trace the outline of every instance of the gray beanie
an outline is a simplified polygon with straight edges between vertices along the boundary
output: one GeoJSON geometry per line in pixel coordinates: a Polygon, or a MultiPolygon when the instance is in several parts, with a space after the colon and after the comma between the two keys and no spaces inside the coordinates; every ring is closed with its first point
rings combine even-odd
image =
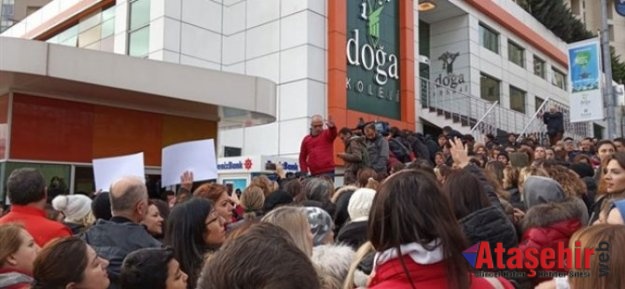
{"type": "Polygon", "coordinates": [[[305,207],[306,212],[313,236],[313,246],[322,245],[323,240],[325,239],[328,233],[330,233],[333,228],[333,223],[332,219],[328,213],[324,210],[320,208],[316,207],[305,207]]]}
{"type": "Polygon", "coordinates": [[[554,203],[562,202],[565,198],[565,194],[560,184],[551,178],[539,176],[529,176],[525,181],[523,188],[524,201],[527,209],[539,204],[556,202],[554,203]]]}

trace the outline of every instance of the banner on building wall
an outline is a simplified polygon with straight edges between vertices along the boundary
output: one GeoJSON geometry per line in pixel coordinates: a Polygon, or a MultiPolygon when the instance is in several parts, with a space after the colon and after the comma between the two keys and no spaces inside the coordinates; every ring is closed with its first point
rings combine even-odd
{"type": "Polygon", "coordinates": [[[568,46],[569,70],[569,74],[570,114],[570,122],[581,122],[604,119],[604,105],[602,93],[601,70],[601,60],[599,40],[594,38],[589,40],[573,43],[568,46]]]}
{"type": "Polygon", "coordinates": [[[615,9],[618,14],[625,17],[625,0],[615,0],[615,9]]]}
{"type": "Polygon", "coordinates": [[[346,46],[347,76],[346,80],[347,100],[347,108],[358,111],[401,120],[400,101],[399,62],[399,0],[349,0],[347,4],[347,26],[348,32],[346,46]]]}

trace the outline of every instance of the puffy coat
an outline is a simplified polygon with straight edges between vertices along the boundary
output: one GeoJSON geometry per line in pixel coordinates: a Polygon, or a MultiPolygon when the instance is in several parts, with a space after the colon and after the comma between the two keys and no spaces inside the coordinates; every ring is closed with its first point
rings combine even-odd
{"type": "Polygon", "coordinates": [[[161,243],[152,237],[142,225],[130,222],[118,217],[114,217],[109,221],[101,219],[81,236],[87,243],[93,247],[98,254],[110,262],[107,269],[111,283],[108,289],[115,288],[120,288],[119,283],[122,262],[129,253],[139,249],[146,248],[161,247],[161,243]]]}
{"type": "MultiPolygon", "coordinates": [[[[412,280],[414,287],[410,285],[410,281],[403,268],[400,259],[396,258],[380,265],[376,269],[375,276],[373,277],[369,288],[374,289],[410,289],[414,288],[425,289],[451,289],[448,285],[448,274],[446,270],[446,263],[443,261],[427,265],[418,264],[412,260],[409,256],[404,256],[403,259],[412,280]]],[[[492,289],[497,288],[489,282],[499,282],[506,289],[513,289],[514,287],[506,280],[502,278],[493,279],[479,278],[471,276],[470,283],[470,289],[492,289]]]]}
{"type": "MultiPolygon", "coordinates": [[[[573,233],[580,229],[586,221],[584,216],[588,214],[582,200],[576,198],[572,198],[560,203],[549,203],[536,205],[529,209],[521,223],[522,232],[522,237],[518,247],[523,252],[529,248],[535,248],[539,251],[544,248],[548,248],[557,249],[559,243],[564,244],[564,247],[568,247],[569,240],[573,233]]],[[[542,282],[551,278],[533,278],[530,280],[532,288],[542,282]]],[[[563,271],[565,270],[551,269],[547,270],[539,267],[535,271],[563,271]]]]}
{"type": "Polygon", "coordinates": [[[336,127],[332,127],[323,130],[319,135],[314,136],[308,135],[302,140],[299,158],[300,170],[304,172],[310,172],[311,175],[317,175],[325,173],[334,173],[335,168],[334,159],[334,151],[333,144],[337,135],[337,131],[336,127]]]}

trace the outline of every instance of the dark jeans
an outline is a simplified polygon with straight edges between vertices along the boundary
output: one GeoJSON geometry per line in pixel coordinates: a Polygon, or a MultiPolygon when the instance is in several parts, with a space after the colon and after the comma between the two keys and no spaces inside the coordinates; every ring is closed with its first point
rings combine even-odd
{"type": "Polygon", "coordinates": [[[557,145],[555,144],[563,138],[563,134],[562,132],[558,132],[554,134],[549,134],[550,144],[552,146],[557,145]]]}

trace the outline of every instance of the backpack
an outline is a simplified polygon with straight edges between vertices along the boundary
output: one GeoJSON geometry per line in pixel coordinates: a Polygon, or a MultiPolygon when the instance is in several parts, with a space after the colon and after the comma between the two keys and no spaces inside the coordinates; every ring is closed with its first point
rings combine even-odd
{"type": "Polygon", "coordinates": [[[390,138],[389,141],[389,145],[390,149],[393,154],[400,162],[405,163],[412,161],[412,159],[411,155],[412,151],[407,148],[399,139],[395,138],[390,138]]]}

